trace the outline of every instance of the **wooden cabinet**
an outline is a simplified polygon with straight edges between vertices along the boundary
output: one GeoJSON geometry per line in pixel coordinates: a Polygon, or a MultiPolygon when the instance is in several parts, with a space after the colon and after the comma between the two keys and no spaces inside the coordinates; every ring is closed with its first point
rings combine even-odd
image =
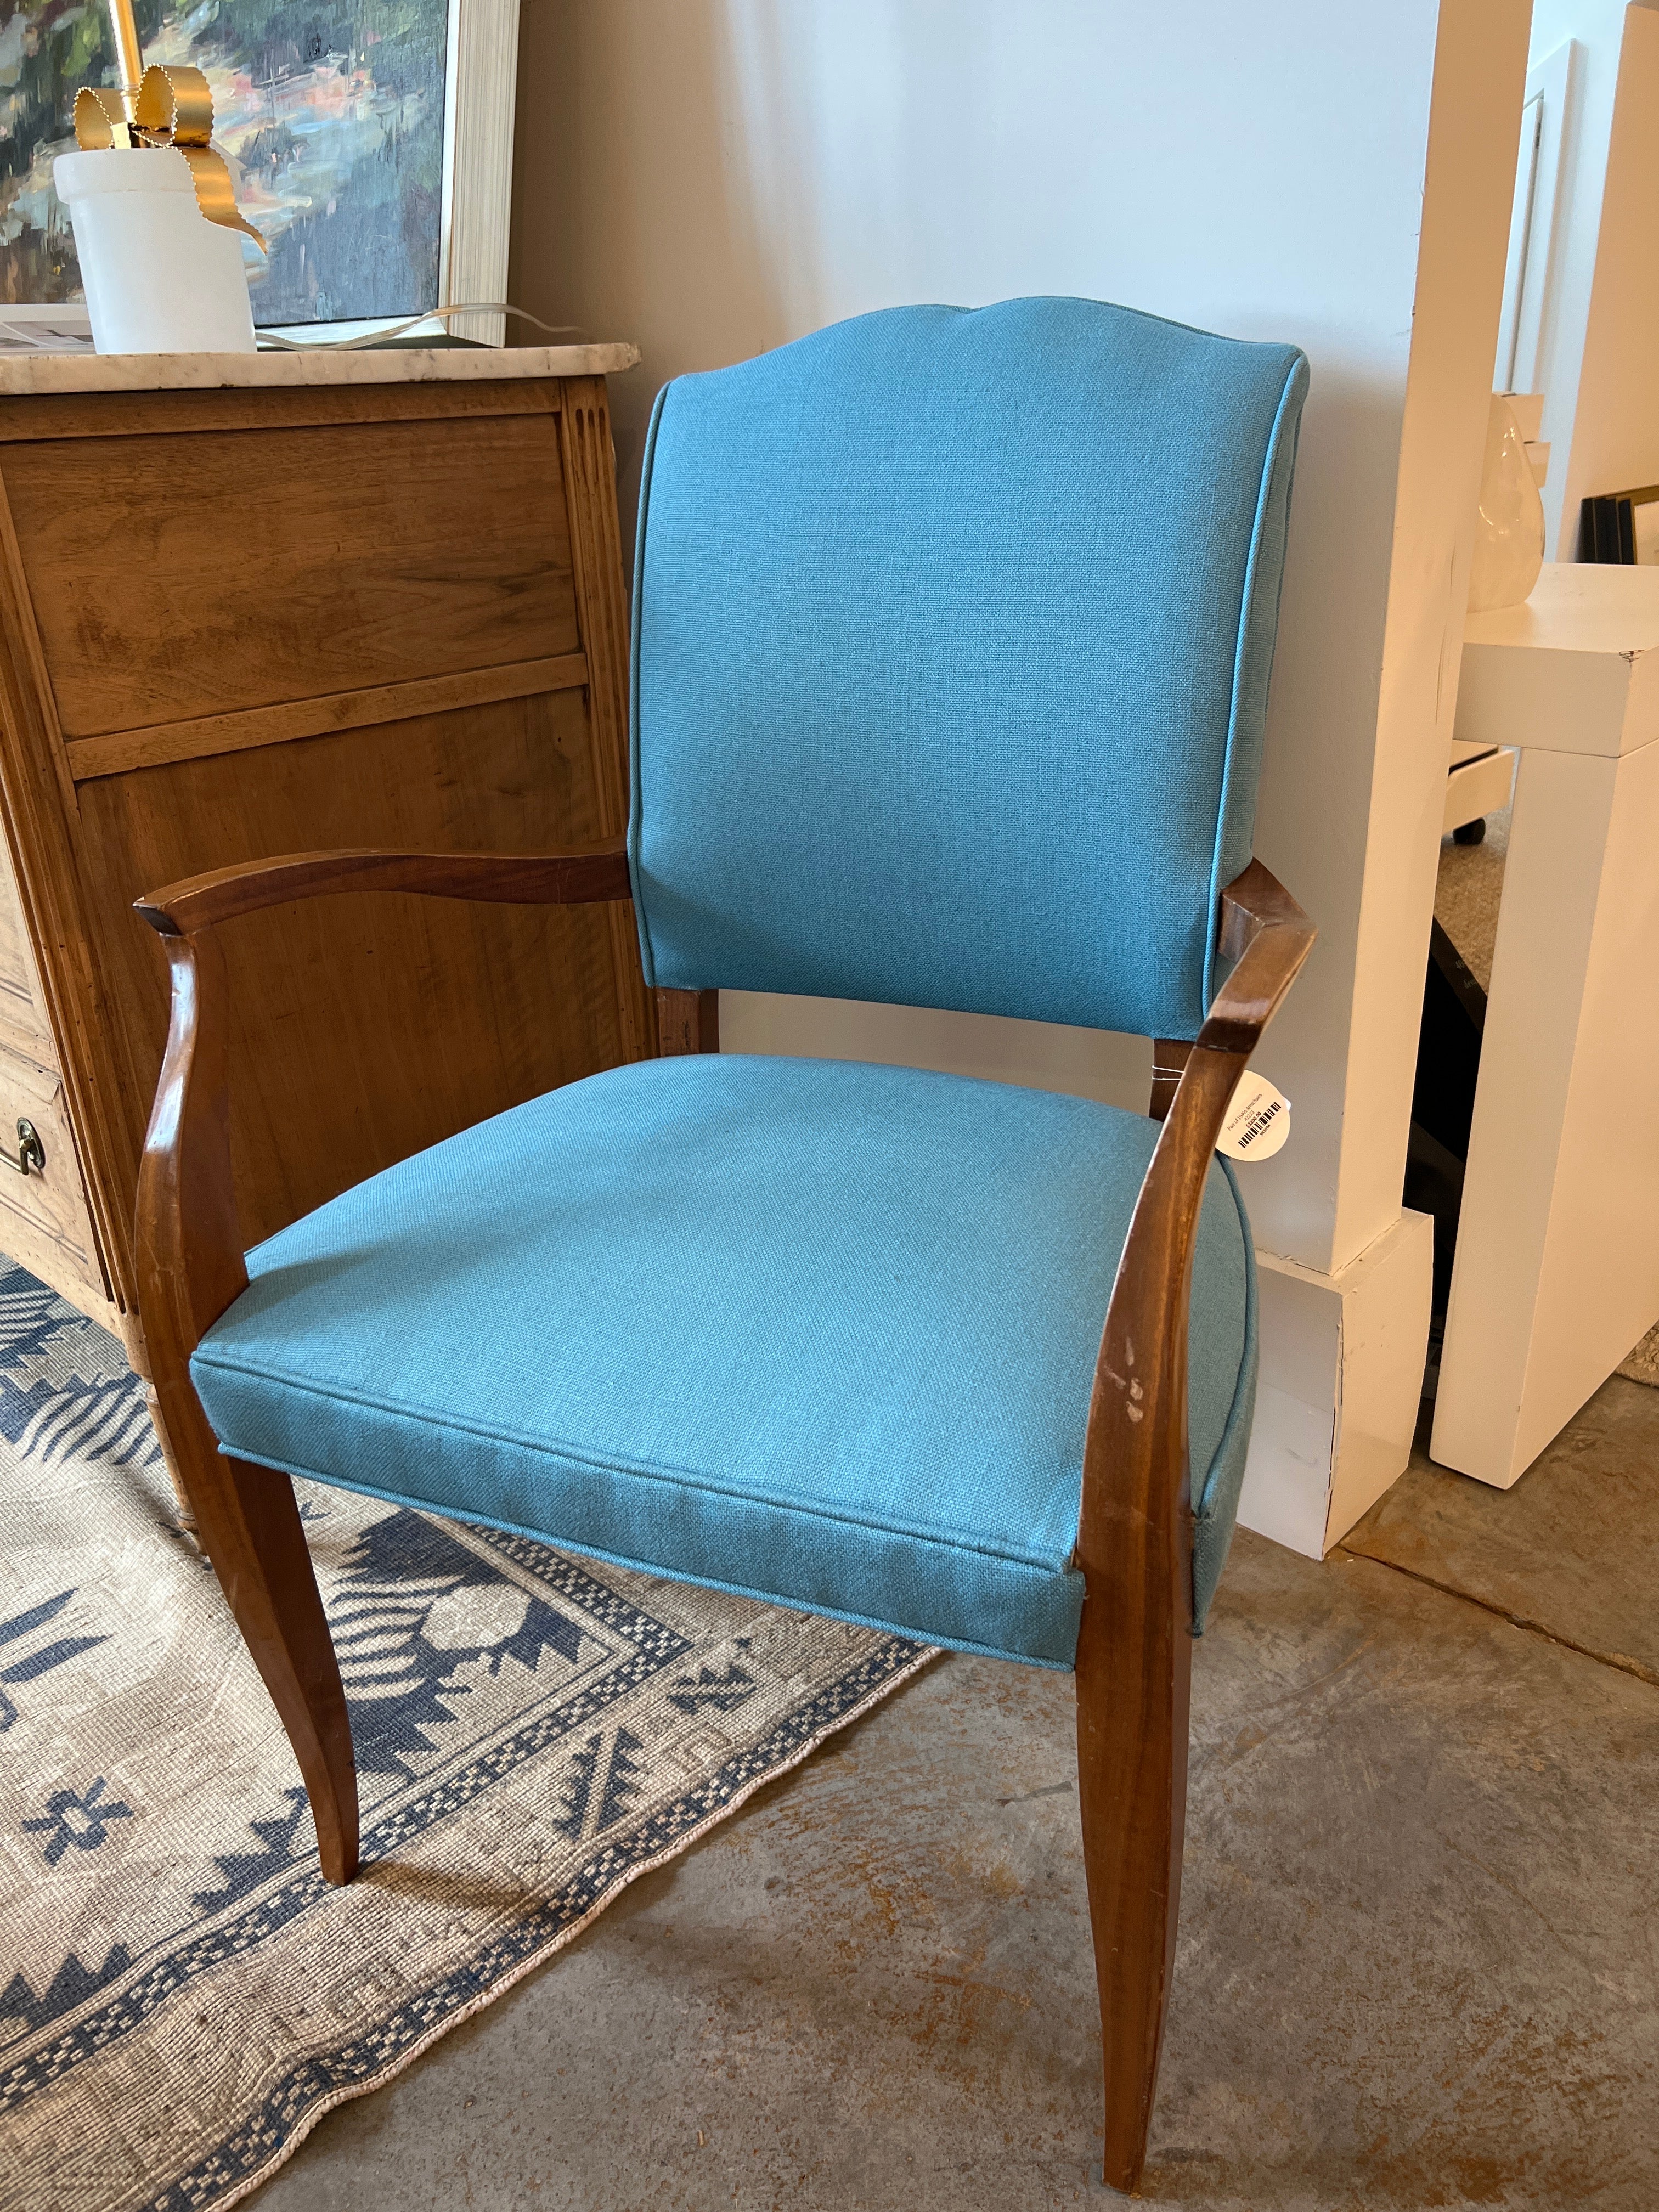
{"type": "MultiPolygon", "coordinates": [[[[165,964],[132,900],[179,877],[246,858],[339,845],[534,851],[612,835],[626,823],[626,620],[605,373],[630,365],[631,348],[0,362],[0,787],[10,874],[0,870],[0,1143],[22,1117],[38,1131],[45,1168],[0,1171],[0,1247],[120,1334],[144,1372],[131,1264],[137,1165],[166,1032],[165,964]]],[[[256,915],[223,931],[234,998],[233,1133],[243,1227],[250,1243],[398,1158],[548,1088],[653,1048],[629,908],[469,907],[376,894],[256,915]]]]}

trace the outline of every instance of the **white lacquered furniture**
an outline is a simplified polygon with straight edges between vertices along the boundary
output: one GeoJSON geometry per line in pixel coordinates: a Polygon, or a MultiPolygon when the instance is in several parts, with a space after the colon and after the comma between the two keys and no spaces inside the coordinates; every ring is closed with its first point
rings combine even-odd
{"type": "Polygon", "coordinates": [[[1510,803],[1516,759],[1514,749],[1475,747],[1454,740],[1442,826],[1443,836],[1501,811],[1510,803]]]}
{"type": "Polygon", "coordinates": [[[1468,618],[1455,735],[1462,743],[1519,749],[1512,820],[1431,1449],[1436,1461],[1500,1487],[1511,1486],[1659,1316],[1659,569],[1563,564],[1547,565],[1526,605],[1468,618]]]}

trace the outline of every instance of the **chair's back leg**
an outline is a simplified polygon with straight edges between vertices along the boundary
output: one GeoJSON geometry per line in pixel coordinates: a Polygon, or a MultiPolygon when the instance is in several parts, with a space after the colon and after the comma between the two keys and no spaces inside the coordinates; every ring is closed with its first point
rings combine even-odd
{"type": "Polygon", "coordinates": [[[1079,1804],[1102,2027],[1104,2084],[1104,2180],[1126,2193],[1139,2183],[1146,2154],[1177,1929],[1187,1782],[1192,1638],[1186,1613],[1152,1607],[1132,1647],[1100,1595],[1085,1602],[1076,1662],[1079,1804]]]}
{"type": "Polygon", "coordinates": [[[717,990],[697,991],[662,988],[655,993],[660,1057],[719,1053],[719,994],[717,990]]]}

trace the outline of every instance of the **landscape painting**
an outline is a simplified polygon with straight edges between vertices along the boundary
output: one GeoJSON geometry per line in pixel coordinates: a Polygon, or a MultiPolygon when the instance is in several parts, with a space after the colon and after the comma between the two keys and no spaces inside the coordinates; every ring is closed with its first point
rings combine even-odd
{"type": "MultiPolygon", "coordinates": [[[[242,212],[268,241],[268,258],[245,240],[256,325],[279,325],[419,313],[438,304],[447,0],[203,0],[191,7],[136,0],[144,64],[190,62],[204,71],[215,94],[216,142],[230,160],[242,212]]],[[[75,144],[70,116],[77,88],[117,82],[107,13],[99,0],[0,0],[0,302],[58,304],[81,297],[70,223],[52,186],[52,159],[75,144]]]]}

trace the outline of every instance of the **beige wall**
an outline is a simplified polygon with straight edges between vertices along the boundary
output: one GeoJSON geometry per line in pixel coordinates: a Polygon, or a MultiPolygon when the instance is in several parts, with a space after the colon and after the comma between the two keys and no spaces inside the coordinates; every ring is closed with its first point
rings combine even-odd
{"type": "MultiPolygon", "coordinates": [[[[1176,0],[1164,6],[921,0],[524,0],[513,297],[548,319],[642,344],[645,365],[614,392],[625,507],[632,508],[641,429],[654,389],[670,374],[733,361],[842,316],[906,300],[983,301],[1054,290],[1117,300],[1231,333],[1297,341],[1312,360],[1256,845],[1320,922],[1322,943],[1262,1058],[1296,1108],[1291,1145],[1248,1173],[1259,1243],[1317,1271],[1340,1267],[1396,1220],[1483,416],[1495,333],[1528,31],[1527,0],[1400,0],[1382,13],[1311,0],[1176,0]]],[[[1140,1048],[1108,1041],[1080,1068],[1076,1042],[997,1037],[930,1019],[915,1055],[1115,1094],[1145,1080],[1140,1048]]],[[[792,1016],[776,1006],[744,1012],[777,1042],[792,1016]]],[[[869,1049],[904,1048],[903,1018],[889,1015],[869,1049]]]]}

